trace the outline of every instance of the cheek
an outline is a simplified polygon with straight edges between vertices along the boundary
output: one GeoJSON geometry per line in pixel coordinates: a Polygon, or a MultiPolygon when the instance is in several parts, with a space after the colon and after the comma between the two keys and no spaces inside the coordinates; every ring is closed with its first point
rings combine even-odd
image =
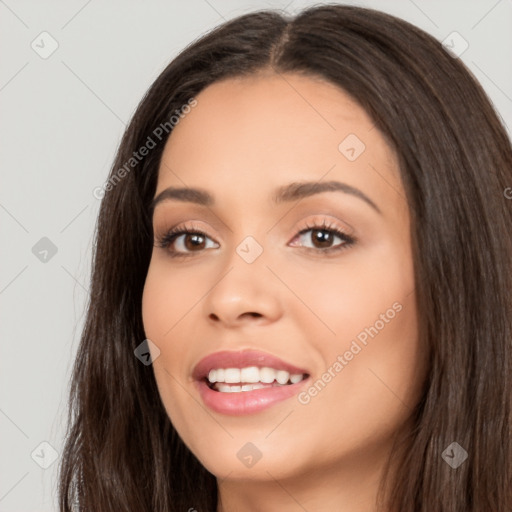
{"type": "MultiPolygon", "coordinates": [[[[315,429],[318,423],[332,424],[331,433],[335,437],[337,432],[343,432],[343,443],[347,440],[353,440],[352,447],[357,448],[363,440],[369,446],[388,438],[409,416],[418,400],[424,377],[425,357],[417,342],[416,308],[412,296],[402,302],[400,311],[395,312],[394,318],[387,317],[387,321],[369,321],[362,327],[354,324],[351,329],[357,335],[338,338],[324,353],[326,361],[326,372],[309,389],[310,396],[305,417],[311,429],[315,429]],[[334,376],[326,375],[329,369],[334,376]]],[[[344,326],[340,322],[340,331],[344,326]]],[[[346,317],[347,324],[351,318],[346,317]]]]}
{"type": "MultiPolygon", "coordinates": [[[[158,357],[154,358],[152,365],[158,387],[162,396],[168,395],[162,385],[167,387],[172,379],[170,375],[176,373],[173,365],[184,356],[178,352],[185,349],[184,345],[175,343],[173,341],[181,310],[178,304],[177,290],[182,289],[174,283],[171,287],[165,278],[163,279],[159,269],[155,266],[150,266],[144,286],[142,298],[142,319],[146,337],[154,343],[160,351],[158,357]]],[[[168,399],[163,402],[167,407],[168,399]]],[[[179,298],[183,296],[182,291],[179,298]]]]}
{"type": "Polygon", "coordinates": [[[144,329],[146,337],[154,343],[159,348],[160,352],[159,357],[154,360],[153,367],[159,359],[160,360],[165,351],[164,341],[166,338],[165,334],[172,326],[172,318],[164,314],[165,311],[172,311],[172,303],[168,303],[169,299],[168,292],[164,283],[160,280],[156,279],[156,275],[152,271],[150,266],[144,287],[142,298],[142,317],[144,329]]]}
{"type": "MultiPolygon", "coordinates": [[[[296,301],[290,295],[290,303],[304,310],[305,305],[309,311],[306,315],[295,315],[294,319],[301,321],[304,329],[309,333],[314,327],[324,341],[338,349],[344,340],[348,341],[375,323],[380,321],[381,315],[392,319],[401,315],[396,312],[413,296],[414,284],[414,274],[412,261],[407,246],[398,248],[391,240],[370,248],[361,248],[324,262],[309,262],[305,265],[284,265],[280,271],[284,281],[288,283],[300,301],[296,301]]],[[[401,313],[402,318],[408,315],[401,313]]]]}
{"type": "MultiPolygon", "coordinates": [[[[175,375],[176,369],[183,361],[189,346],[186,342],[177,342],[182,325],[187,325],[187,313],[191,313],[194,305],[198,299],[198,292],[190,280],[186,281],[178,275],[170,278],[159,265],[150,266],[144,286],[142,301],[142,316],[145,334],[160,350],[159,357],[155,359],[153,365],[157,382],[162,379],[167,382],[172,378],[165,372],[175,375]]],[[[189,332],[187,338],[191,337],[189,332]]]]}
{"type": "MultiPolygon", "coordinates": [[[[179,406],[180,388],[174,384],[182,377],[178,375],[177,369],[184,356],[185,344],[174,343],[175,333],[175,327],[181,315],[176,290],[182,290],[179,286],[170,286],[166,279],[162,279],[160,271],[155,265],[150,265],[144,287],[142,298],[142,316],[145,334],[159,349],[159,356],[153,359],[152,367],[160,397],[168,416],[176,427],[183,424],[179,406]]],[[[183,291],[180,291],[180,298],[183,297],[183,291]]]]}
{"type": "Polygon", "coordinates": [[[287,269],[289,282],[293,282],[295,292],[314,314],[294,315],[302,329],[308,336],[325,367],[327,383],[319,382],[319,403],[328,400],[332,405],[337,402],[349,408],[352,414],[360,414],[369,402],[374,405],[366,412],[377,411],[385,404],[383,411],[391,405],[400,405],[400,399],[405,403],[414,403],[422,376],[425,354],[418,345],[418,327],[414,288],[414,272],[412,259],[406,245],[397,250],[397,244],[386,243],[371,251],[359,251],[332,263],[315,267],[314,278],[306,281],[293,274],[293,269],[287,269]]]}
{"type": "Polygon", "coordinates": [[[170,269],[160,260],[161,256],[156,255],[150,264],[144,287],[142,299],[142,315],[145,332],[148,338],[152,337],[164,343],[171,339],[177,328],[178,324],[185,315],[190,312],[199,299],[204,293],[204,285],[201,285],[201,279],[197,278],[197,273],[177,272],[170,269]]]}
{"type": "Polygon", "coordinates": [[[315,429],[318,422],[332,425],[332,434],[342,429],[347,438],[355,440],[364,437],[376,440],[388,435],[407,418],[416,402],[423,382],[426,355],[418,343],[417,307],[415,302],[413,265],[407,249],[400,253],[390,244],[371,254],[362,252],[345,259],[337,265],[318,267],[313,285],[302,285],[300,293],[317,317],[310,315],[304,316],[303,329],[310,333],[322,331],[322,336],[315,337],[315,350],[320,354],[325,366],[325,372],[314,382],[301,403],[306,403],[304,414],[311,429],[315,429]],[[318,318],[333,331],[322,326],[318,318]]]}

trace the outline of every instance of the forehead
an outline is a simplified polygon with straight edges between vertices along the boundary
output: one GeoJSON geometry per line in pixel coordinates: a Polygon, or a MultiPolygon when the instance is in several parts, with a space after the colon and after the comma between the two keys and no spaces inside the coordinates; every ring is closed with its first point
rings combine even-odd
{"type": "Polygon", "coordinates": [[[320,78],[294,74],[265,74],[223,80],[206,87],[196,98],[197,104],[175,127],[167,141],[162,158],[156,194],[168,186],[195,185],[216,190],[228,183],[241,194],[244,190],[254,198],[265,187],[273,189],[286,182],[304,180],[339,179],[355,186],[365,186],[369,193],[381,195],[386,187],[400,188],[395,155],[366,112],[342,89],[320,78]]]}
{"type": "Polygon", "coordinates": [[[176,140],[193,137],[197,143],[208,145],[213,139],[218,144],[221,135],[231,136],[239,142],[246,142],[257,150],[263,146],[269,151],[280,144],[275,140],[276,134],[280,141],[297,142],[296,152],[301,150],[297,143],[309,139],[311,135],[322,135],[328,138],[328,142],[335,140],[348,129],[358,132],[361,138],[369,139],[366,134],[371,131],[373,124],[367,113],[340,88],[319,78],[293,74],[262,74],[227,79],[214,83],[203,90],[196,98],[198,105],[174,129],[168,141],[170,151],[176,140]],[[254,138],[256,131],[258,136],[254,138]]]}

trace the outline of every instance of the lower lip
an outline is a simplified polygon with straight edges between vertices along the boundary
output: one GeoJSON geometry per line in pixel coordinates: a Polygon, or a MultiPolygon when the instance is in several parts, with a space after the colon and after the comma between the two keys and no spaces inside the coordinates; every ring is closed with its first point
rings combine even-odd
{"type": "Polygon", "coordinates": [[[204,380],[200,381],[195,381],[198,385],[201,397],[206,406],[212,410],[219,413],[235,416],[241,416],[256,413],[270,407],[276,403],[283,401],[297,394],[299,390],[309,378],[305,378],[299,383],[281,386],[263,388],[250,391],[233,392],[231,393],[219,392],[211,389],[204,380]]]}

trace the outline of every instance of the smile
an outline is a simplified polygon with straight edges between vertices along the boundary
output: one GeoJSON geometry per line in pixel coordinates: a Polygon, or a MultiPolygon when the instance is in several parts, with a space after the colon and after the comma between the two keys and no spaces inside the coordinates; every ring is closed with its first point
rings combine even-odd
{"type": "Polygon", "coordinates": [[[209,388],[221,392],[244,392],[259,389],[289,385],[298,383],[304,379],[305,374],[291,374],[285,370],[279,370],[268,367],[258,368],[257,365],[243,368],[211,369],[208,376],[209,388]]]}
{"type": "Polygon", "coordinates": [[[194,370],[193,375],[201,397],[206,406],[216,412],[231,415],[241,415],[257,413],[277,403],[296,395],[309,377],[309,373],[305,370],[285,362],[274,356],[256,351],[247,350],[235,352],[222,351],[212,354],[201,360],[194,370]]]}

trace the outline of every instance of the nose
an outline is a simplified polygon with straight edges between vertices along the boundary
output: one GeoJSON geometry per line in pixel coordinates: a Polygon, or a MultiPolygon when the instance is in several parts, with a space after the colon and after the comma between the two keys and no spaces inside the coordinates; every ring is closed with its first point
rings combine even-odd
{"type": "Polygon", "coordinates": [[[209,322],[231,328],[248,324],[255,323],[262,325],[274,322],[282,316],[281,293],[279,289],[279,282],[266,265],[266,260],[262,257],[251,263],[247,263],[235,253],[234,257],[230,258],[228,266],[214,281],[203,302],[203,313],[209,322]]]}

